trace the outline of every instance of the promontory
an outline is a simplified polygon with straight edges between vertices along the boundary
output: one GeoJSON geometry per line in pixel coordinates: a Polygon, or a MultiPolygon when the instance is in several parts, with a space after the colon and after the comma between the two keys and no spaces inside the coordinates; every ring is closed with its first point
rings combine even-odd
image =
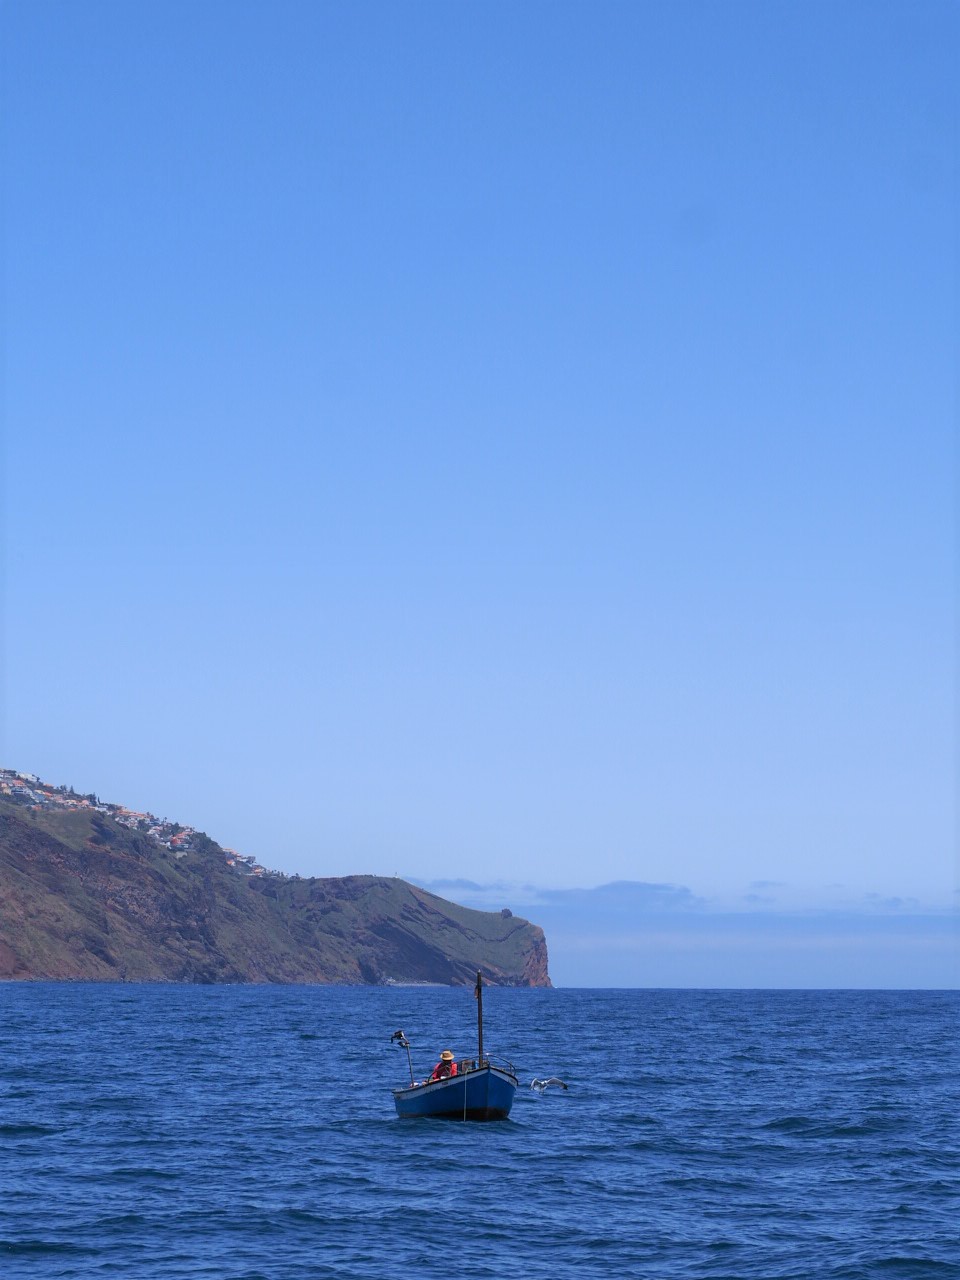
{"type": "Polygon", "coordinates": [[[507,910],[486,913],[453,904],[400,879],[361,875],[333,878],[303,878],[272,873],[222,847],[202,833],[179,827],[165,841],[137,815],[134,823],[122,820],[129,811],[96,803],[96,797],[76,797],[76,803],[44,803],[44,783],[5,771],[6,787],[0,797],[0,978],[124,981],[386,984],[390,983],[471,983],[479,967],[493,984],[534,987],[550,986],[544,931],[507,910]]]}

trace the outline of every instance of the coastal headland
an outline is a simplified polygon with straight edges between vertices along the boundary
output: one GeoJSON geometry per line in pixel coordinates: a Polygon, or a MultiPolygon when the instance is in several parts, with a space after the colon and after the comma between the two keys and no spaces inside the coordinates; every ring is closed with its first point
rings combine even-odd
{"type": "Polygon", "coordinates": [[[488,912],[458,906],[397,878],[362,875],[321,879],[282,875],[223,847],[202,832],[41,782],[37,777],[0,771],[0,979],[363,984],[424,983],[455,985],[473,981],[478,966],[492,984],[523,987],[550,987],[544,931],[508,911],[488,912]]]}

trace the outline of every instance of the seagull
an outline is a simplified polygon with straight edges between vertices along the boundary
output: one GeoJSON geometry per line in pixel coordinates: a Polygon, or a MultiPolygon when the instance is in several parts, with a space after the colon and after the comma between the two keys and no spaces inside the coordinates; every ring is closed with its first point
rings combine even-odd
{"type": "Polygon", "coordinates": [[[568,1085],[563,1081],[556,1077],[552,1077],[545,1079],[533,1079],[530,1088],[537,1091],[542,1096],[546,1088],[552,1085],[558,1086],[564,1090],[568,1090],[568,1085]]]}

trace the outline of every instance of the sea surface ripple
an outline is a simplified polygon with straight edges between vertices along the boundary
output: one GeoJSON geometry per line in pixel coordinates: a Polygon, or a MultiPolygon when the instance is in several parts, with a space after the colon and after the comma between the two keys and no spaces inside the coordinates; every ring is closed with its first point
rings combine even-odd
{"type": "Polygon", "coordinates": [[[386,1277],[671,1277],[854,1280],[960,1277],[960,992],[486,991],[485,1048],[515,1064],[522,1082],[510,1121],[484,1125],[396,1120],[390,1090],[407,1076],[406,1056],[388,1040],[401,1027],[412,1041],[417,1074],[425,1074],[442,1048],[475,1052],[475,1005],[469,989],[212,987],[8,983],[0,985],[0,1270],[3,1279],[122,1277],[126,1280],[273,1280],[386,1277]],[[533,1076],[567,1080],[569,1091],[529,1089],[533,1076]]]}

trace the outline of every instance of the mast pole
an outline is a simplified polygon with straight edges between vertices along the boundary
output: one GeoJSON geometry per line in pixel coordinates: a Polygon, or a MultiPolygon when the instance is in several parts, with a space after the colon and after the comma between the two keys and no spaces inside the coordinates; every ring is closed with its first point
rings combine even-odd
{"type": "Polygon", "coordinates": [[[478,1005],[478,1068],[483,1066],[483,1025],[482,1002],[482,988],[483,982],[481,973],[478,969],[475,991],[475,995],[478,1005]]]}
{"type": "Polygon", "coordinates": [[[415,1080],[412,1065],[412,1060],[409,1042],[400,1028],[391,1037],[391,1043],[397,1042],[406,1050],[411,1081],[411,1085],[415,1084],[415,1080]]]}

